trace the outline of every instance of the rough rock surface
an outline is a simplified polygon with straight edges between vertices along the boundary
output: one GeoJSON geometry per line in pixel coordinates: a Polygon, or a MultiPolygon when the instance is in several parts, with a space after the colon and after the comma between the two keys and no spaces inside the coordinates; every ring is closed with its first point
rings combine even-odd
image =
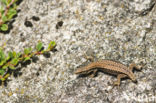
{"type": "Polygon", "coordinates": [[[16,77],[12,76],[10,77],[6,87],[2,86],[0,88],[0,103],[111,103],[109,102],[119,103],[152,102],[156,101],[156,23],[156,9],[155,0],[23,0],[20,4],[18,8],[20,11],[12,24],[13,28],[6,34],[0,33],[0,46],[7,44],[4,48],[5,52],[13,50],[22,52],[25,47],[34,47],[38,41],[42,41],[46,46],[50,41],[54,41],[57,43],[56,52],[51,52],[50,59],[43,56],[39,56],[39,60],[35,63],[33,62],[26,66],[21,68],[22,75],[16,77]],[[95,60],[102,59],[111,59],[119,61],[127,65],[134,61],[138,65],[143,65],[143,68],[141,72],[135,72],[138,81],[137,85],[128,79],[122,81],[120,87],[112,88],[112,84],[116,79],[115,77],[99,72],[97,77],[93,78],[86,77],[78,78],[73,72],[80,66],[86,65],[88,62],[84,55],[93,56],[95,60]],[[27,27],[24,25],[26,20],[32,21],[33,27],[27,27]],[[37,21],[32,20],[32,16],[37,16],[41,19],[37,21]]]}

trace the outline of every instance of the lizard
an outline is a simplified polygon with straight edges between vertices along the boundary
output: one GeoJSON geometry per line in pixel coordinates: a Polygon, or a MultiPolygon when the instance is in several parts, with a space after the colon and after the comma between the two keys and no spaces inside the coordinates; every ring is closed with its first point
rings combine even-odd
{"type": "Polygon", "coordinates": [[[98,60],[100,61],[93,62],[86,66],[79,68],[75,71],[75,74],[81,74],[79,75],[94,73],[90,76],[93,77],[96,75],[96,74],[98,70],[100,70],[105,72],[109,74],[117,75],[117,81],[114,82],[114,86],[115,85],[119,86],[120,84],[121,78],[125,78],[126,77],[130,78],[133,82],[137,82],[137,81],[133,72],[132,72],[134,68],[138,70],[142,69],[135,64],[136,63],[132,63],[128,66],[130,67],[128,67],[125,65],[119,62],[111,60],[98,60]]]}

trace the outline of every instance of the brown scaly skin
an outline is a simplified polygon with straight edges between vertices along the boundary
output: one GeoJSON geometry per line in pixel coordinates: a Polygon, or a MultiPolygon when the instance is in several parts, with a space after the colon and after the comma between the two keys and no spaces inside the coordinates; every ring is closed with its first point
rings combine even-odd
{"type": "Polygon", "coordinates": [[[134,68],[138,70],[142,69],[140,68],[133,63],[128,66],[130,67],[128,67],[123,64],[122,63],[110,60],[101,60],[99,61],[90,63],[90,64],[84,67],[80,68],[78,68],[75,72],[75,74],[87,74],[91,72],[92,72],[94,73],[90,76],[93,77],[97,74],[96,73],[99,69],[110,74],[111,74],[117,75],[117,81],[114,82],[114,85],[118,85],[119,87],[121,78],[129,77],[133,82],[136,82],[136,79],[134,73],[132,72],[134,68]]]}

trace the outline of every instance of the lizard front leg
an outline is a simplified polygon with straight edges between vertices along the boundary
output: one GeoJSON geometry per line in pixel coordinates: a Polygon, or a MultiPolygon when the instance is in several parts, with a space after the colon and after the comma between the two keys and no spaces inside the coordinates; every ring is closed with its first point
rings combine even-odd
{"type": "Polygon", "coordinates": [[[90,72],[94,72],[88,77],[90,77],[92,78],[96,76],[98,70],[96,69],[95,69],[90,72]]]}
{"type": "Polygon", "coordinates": [[[129,65],[129,68],[132,72],[134,68],[138,70],[141,70],[142,67],[137,66],[135,63],[133,63],[129,65]]]}

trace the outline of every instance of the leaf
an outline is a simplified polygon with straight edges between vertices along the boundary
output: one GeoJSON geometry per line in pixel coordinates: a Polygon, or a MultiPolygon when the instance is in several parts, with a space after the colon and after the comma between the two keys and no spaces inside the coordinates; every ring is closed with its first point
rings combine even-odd
{"type": "Polygon", "coordinates": [[[16,9],[17,7],[16,3],[13,4],[13,9],[16,9]]]}
{"type": "Polygon", "coordinates": [[[9,19],[6,18],[8,17],[4,15],[2,17],[2,21],[5,22],[9,19]]]}
{"type": "Polygon", "coordinates": [[[6,62],[6,60],[4,60],[0,62],[0,66],[4,65],[6,62]]]}
{"type": "Polygon", "coordinates": [[[8,29],[8,25],[6,24],[2,24],[0,28],[2,31],[7,31],[8,29]]]}
{"type": "Polygon", "coordinates": [[[13,1],[15,2],[19,1],[17,0],[13,1]]]}
{"type": "Polygon", "coordinates": [[[30,60],[30,57],[26,57],[25,59],[24,57],[24,61],[30,60]]]}
{"type": "Polygon", "coordinates": [[[4,77],[4,79],[7,79],[10,75],[8,72],[4,77]]]}
{"type": "Polygon", "coordinates": [[[25,48],[24,50],[24,54],[27,55],[31,53],[32,49],[33,48],[25,48]]]}
{"type": "Polygon", "coordinates": [[[6,6],[8,4],[7,1],[8,0],[1,0],[3,4],[4,3],[6,6]]]}
{"type": "Polygon", "coordinates": [[[13,8],[9,9],[9,10],[7,14],[8,20],[12,19],[13,16],[17,14],[17,11],[13,8]]]}
{"type": "Polygon", "coordinates": [[[15,59],[12,59],[10,63],[15,66],[16,66],[19,60],[18,58],[13,58],[15,59]]]}
{"type": "Polygon", "coordinates": [[[9,52],[8,55],[10,58],[11,59],[14,57],[12,52],[9,52]]]}
{"type": "Polygon", "coordinates": [[[1,77],[1,81],[5,81],[10,75],[9,73],[7,74],[2,78],[1,77]]]}
{"type": "Polygon", "coordinates": [[[19,54],[14,51],[13,52],[9,52],[8,55],[10,58],[11,59],[16,58],[17,56],[17,59],[19,54]]]}
{"type": "Polygon", "coordinates": [[[0,47],[0,66],[1,66],[6,63],[7,59],[5,56],[5,55],[2,49],[0,47]]]}
{"type": "Polygon", "coordinates": [[[14,67],[15,66],[9,65],[9,68],[13,70],[17,69],[14,67]]]}
{"type": "Polygon", "coordinates": [[[39,42],[36,47],[37,51],[41,51],[42,47],[43,49],[42,42],[39,42]]]}
{"type": "Polygon", "coordinates": [[[0,75],[4,75],[5,71],[6,70],[0,69],[0,75]]]}
{"type": "Polygon", "coordinates": [[[19,58],[21,55],[21,53],[16,53],[14,50],[13,52],[9,52],[8,55],[10,58],[11,59],[15,58],[19,58]]]}
{"type": "Polygon", "coordinates": [[[0,47],[0,62],[5,60],[5,55],[2,49],[0,47]]]}
{"type": "Polygon", "coordinates": [[[11,3],[12,0],[8,0],[8,3],[11,3]]]}
{"type": "Polygon", "coordinates": [[[1,6],[0,9],[0,11],[1,15],[4,10],[3,8],[5,7],[1,6]]]}
{"type": "Polygon", "coordinates": [[[54,49],[52,48],[56,46],[56,43],[53,41],[52,40],[49,44],[48,49],[50,50],[54,49]]]}
{"type": "Polygon", "coordinates": [[[3,81],[5,81],[5,78],[1,78],[0,80],[3,81]]]}
{"type": "Polygon", "coordinates": [[[29,54],[28,48],[27,50],[25,47],[24,52],[24,54],[27,54],[25,55],[29,54]]]}
{"type": "Polygon", "coordinates": [[[19,58],[21,55],[21,53],[17,53],[16,56],[16,58],[19,58]]]}
{"type": "Polygon", "coordinates": [[[0,66],[2,66],[5,62],[6,64],[7,59],[2,49],[0,47],[0,66]]]}
{"type": "Polygon", "coordinates": [[[15,56],[16,58],[16,52],[14,51],[12,53],[14,58],[15,56]]]}
{"type": "Polygon", "coordinates": [[[4,61],[1,61],[0,64],[1,67],[4,63],[4,61]]]}
{"type": "Polygon", "coordinates": [[[5,65],[1,68],[4,69],[8,68],[8,65],[5,65]]]}
{"type": "Polygon", "coordinates": [[[10,56],[7,56],[6,61],[10,60],[10,56]]]}
{"type": "Polygon", "coordinates": [[[10,75],[9,73],[4,76],[5,77],[0,78],[0,79],[2,82],[6,80],[10,75]]]}

